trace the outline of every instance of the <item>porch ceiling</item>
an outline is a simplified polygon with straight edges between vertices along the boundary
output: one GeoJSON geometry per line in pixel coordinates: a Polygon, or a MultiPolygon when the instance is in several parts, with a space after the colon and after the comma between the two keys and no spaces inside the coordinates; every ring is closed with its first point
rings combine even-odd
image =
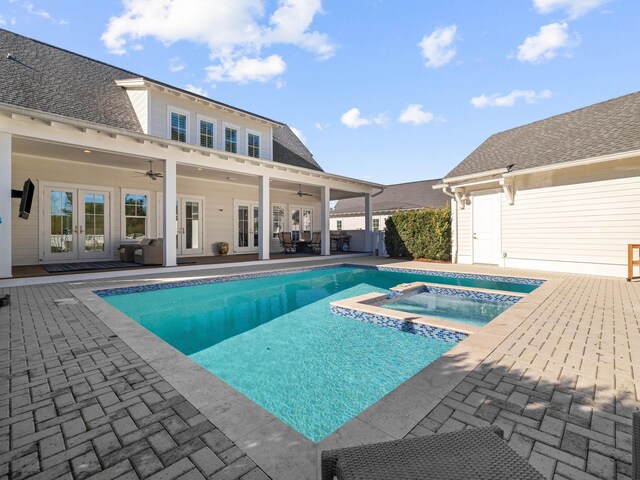
{"type": "MultiPolygon", "coordinates": [[[[148,161],[154,161],[154,170],[163,171],[163,160],[137,156],[131,156],[96,150],[87,151],[84,149],[68,145],[22,138],[15,136],[12,145],[13,153],[24,155],[48,158],[84,164],[106,166],[139,172],[148,170],[148,161]]],[[[202,179],[212,181],[228,182],[254,186],[258,186],[258,177],[249,175],[218,170],[211,168],[203,168],[190,165],[177,164],[177,176],[202,179]]],[[[300,188],[303,192],[312,194],[316,198],[320,199],[320,186],[302,182],[298,183],[276,179],[271,179],[271,188],[280,190],[289,191],[294,195],[300,188]]],[[[331,200],[337,200],[359,196],[353,192],[331,189],[331,200]]]]}

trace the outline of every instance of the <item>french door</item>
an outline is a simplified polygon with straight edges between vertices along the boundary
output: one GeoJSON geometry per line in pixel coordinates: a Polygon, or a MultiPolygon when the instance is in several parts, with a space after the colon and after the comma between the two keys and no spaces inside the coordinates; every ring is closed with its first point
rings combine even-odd
{"type": "Polygon", "coordinates": [[[177,201],[177,210],[176,214],[177,228],[177,253],[180,255],[194,255],[203,253],[203,243],[202,239],[203,231],[203,199],[195,197],[179,197],[177,201]]]}
{"type": "Polygon", "coordinates": [[[45,186],[43,192],[43,260],[48,261],[59,261],[90,260],[111,258],[110,219],[110,204],[111,192],[106,190],[45,186]]]}
{"type": "Polygon", "coordinates": [[[311,237],[313,225],[313,209],[310,207],[304,207],[292,206],[290,209],[290,223],[292,238],[293,241],[298,241],[302,239],[309,241],[311,237]]]}
{"type": "Polygon", "coordinates": [[[258,203],[238,200],[234,201],[234,251],[240,253],[251,253],[258,252],[259,232],[259,208],[258,203]]]}

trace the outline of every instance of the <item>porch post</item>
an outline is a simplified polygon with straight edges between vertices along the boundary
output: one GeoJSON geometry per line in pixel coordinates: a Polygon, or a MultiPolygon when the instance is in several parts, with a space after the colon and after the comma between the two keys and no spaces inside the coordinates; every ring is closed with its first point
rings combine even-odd
{"type": "Polygon", "coordinates": [[[176,192],[177,185],[176,176],[176,163],[175,159],[165,159],[164,164],[163,186],[164,190],[163,199],[163,241],[164,255],[163,266],[177,266],[177,249],[176,240],[177,230],[175,218],[176,216],[176,201],[177,197],[176,192]]]}
{"type": "Polygon", "coordinates": [[[259,251],[258,260],[269,260],[270,256],[270,181],[270,177],[266,176],[259,176],[259,234],[258,241],[259,251]]]}
{"type": "Polygon", "coordinates": [[[371,194],[365,194],[365,252],[372,252],[372,217],[371,198],[371,194]]]}
{"type": "Polygon", "coordinates": [[[0,278],[7,278],[12,276],[12,227],[13,205],[11,193],[12,171],[11,172],[12,162],[12,138],[11,134],[0,132],[0,218],[2,222],[0,225],[0,258],[0,278]]]}
{"type": "Polygon", "coordinates": [[[330,188],[327,186],[322,186],[321,189],[321,255],[327,256],[330,255],[330,188]]]}

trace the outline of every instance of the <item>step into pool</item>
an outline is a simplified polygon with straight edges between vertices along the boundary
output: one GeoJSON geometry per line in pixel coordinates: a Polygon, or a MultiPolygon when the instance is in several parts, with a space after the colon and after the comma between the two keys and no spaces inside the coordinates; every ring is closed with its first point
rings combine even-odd
{"type": "Polygon", "coordinates": [[[455,342],[417,335],[330,314],[330,302],[372,292],[389,293],[389,288],[404,282],[420,281],[453,285],[496,287],[518,292],[532,291],[539,283],[522,279],[503,280],[480,276],[466,277],[440,276],[395,269],[341,267],[317,268],[283,274],[258,274],[96,291],[103,299],[313,441],[317,443],[455,346],[455,342]]]}

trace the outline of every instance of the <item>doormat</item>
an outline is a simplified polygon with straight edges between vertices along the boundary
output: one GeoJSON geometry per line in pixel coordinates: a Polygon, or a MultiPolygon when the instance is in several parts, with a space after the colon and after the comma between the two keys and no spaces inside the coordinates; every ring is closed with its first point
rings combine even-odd
{"type": "Polygon", "coordinates": [[[66,263],[52,264],[41,264],[42,268],[49,273],[59,273],[75,271],[110,269],[116,269],[140,267],[144,265],[130,262],[112,261],[101,261],[97,262],[66,263]]]}

